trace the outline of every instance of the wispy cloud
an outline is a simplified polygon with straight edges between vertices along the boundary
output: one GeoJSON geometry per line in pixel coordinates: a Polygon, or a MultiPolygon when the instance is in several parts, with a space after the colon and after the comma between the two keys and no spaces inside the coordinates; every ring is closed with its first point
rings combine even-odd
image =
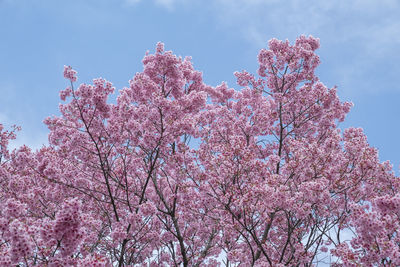
{"type": "MultiPolygon", "coordinates": [[[[370,93],[382,92],[382,90],[400,90],[398,86],[394,88],[393,83],[382,84],[369,73],[377,73],[376,69],[379,65],[391,62],[396,58],[400,60],[398,52],[400,42],[400,2],[395,0],[357,0],[353,1],[341,0],[332,1],[308,0],[288,0],[284,2],[276,0],[215,0],[212,4],[212,9],[220,24],[230,30],[234,29],[241,38],[248,41],[250,45],[260,48],[265,47],[268,39],[274,37],[293,41],[298,35],[304,34],[319,37],[323,48],[328,48],[326,56],[335,55],[336,58],[330,58],[330,71],[333,78],[338,80],[347,89],[346,93],[350,96],[358,90],[370,93]]],[[[400,71],[398,66],[387,67],[387,77],[395,77],[395,73],[400,71]]]]}
{"type": "Polygon", "coordinates": [[[155,2],[156,4],[161,6],[164,7],[169,10],[173,10],[177,1],[178,0],[155,0],[155,2]]]}
{"type": "MultiPolygon", "coordinates": [[[[196,0],[153,0],[154,4],[169,11],[176,11],[182,7],[190,7],[193,12],[197,9],[207,10],[219,25],[218,27],[235,33],[239,39],[248,41],[249,45],[258,49],[267,45],[267,41],[271,38],[288,39],[292,41],[301,34],[312,35],[321,39],[322,48],[327,48],[325,56],[330,58],[330,70],[332,78],[347,88],[345,93],[349,96],[356,93],[357,88],[363,87],[363,92],[374,93],[382,91],[383,87],[387,90],[400,90],[391,84],[382,85],[368,73],[374,71],[378,62],[384,62],[387,58],[400,60],[400,56],[397,52],[400,44],[400,1],[394,0],[355,0],[351,1],[345,0],[288,0],[283,2],[278,0],[204,0],[200,6],[196,0]],[[338,56],[343,58],[339,61],[338,56]]],[[[395,73],[400,71],[399,67],[393,66],[388,69],[387,77],[396,77],[395,73]]],[[[124,0],[137,3],[140,0],[124,0]]]]}
{"type": "Polygon", "coordinates": [[[344,0],[335,1],[301,0],[290,0],[283,2],[275,0],[217,0],[214,2],[215,12],[220,21],[228,26],[237,27],[242,32],[243,36],[251,41],[259,42],[259,36],[266,32],[281,37],[285,36],[292,38],[302,33],[309,33],[317,35],[323,35],[325,39],[329,38],[330,41],[341,42],[359,38],[375,43],[388,43],[394,41],[389,37],[393,37],[393,31],[398,31],[400,1],[386,0],[381,1],[367,0],[348,1],[344,0]],[[253,34],[256,30],[260,34],[253,34]],[[376,37],[381,35],[381,39],[376,37]]]}
{"type": "MultiPolygon", "coordinates": [[[[231,29],[235,28],[242,37],[257,46],[265,46],[267,40],[273,37],[293,39],[300,34],[313,34],[330,43],[363,42],[366,51],[386,50],[390,50],[400,43],[400,2],[396,0],[355,0],[351,1],[345,0],[328,0],[324,1],[316,0],[288,0],[284,2],[276,0],[204,0],[204,7],[208,7],[213,14],[222,25],[231,29]]],[[[171,11],[183,5],[198,5],[196,0],[152,0],[155,4],[171,11]]],[[[142,0],[124,0],[128,3],[137,3],[142,0]]]]}

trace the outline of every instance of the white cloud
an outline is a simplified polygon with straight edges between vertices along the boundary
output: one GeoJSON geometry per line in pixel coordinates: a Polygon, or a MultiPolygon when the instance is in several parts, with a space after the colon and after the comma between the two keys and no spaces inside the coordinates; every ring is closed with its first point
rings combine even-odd
{"type": "MultiPolygon", "coordinates": [[[[336,55],[330,63],[330,70],[332,78],[347,88],[346,91],[350,96],[356,88],[364,87],[362,91],[372,93],[382,90],[382,85],[368,74],[375,69],[378,61],[383,63],[388,57],[393,62],[395,57],[400,61],[400,55],[397,53],[400,43],[400,1],[396,0],[323,0],[289,0],[285,1],[273,0],[205,0],[201,1],[189,0],[152,0],[154,4],[171,12],[176,11],[181,7],[190,8],[194,13],[198,8],[208,11],[210,15],[215,17],[219,29],[234,32],[238,38],[248,41],[249,45],[257,49],[267,46],[267,41],[274,37],[281,39],[288,39],[293,42],[297,36],[302,34],[315,36],[320,38],[322,47],[319,53],[323,53],[325,48],[330,49],[325,51],[325,56],[336,55]]],[[[389,70],[391,77],[395,77],[394,73],[400,71],[397,66],[392,66],[389,70]]],[[[390,85],[385,85],[386,90],[399,90],[390,85]]],[[[141,0],[124,0],[128,2],[138,2],[141,0]]]]}
{"type": "Polygon", "coordinates": [[[260,37],[267,34],[281,38],[294,38],[300,34],[312,34],[322,37],[330,42],[346,42],[357,38],[361,41],[367,41],[369,45],[390,44],[394,41],[399,43],[400,35],[400,20],[398,14],[400,7],[400,2],[392,0],[377,1],[373,0],[359,0],[353,1],[341,0],[337,1],[301,0],[288,0],[284,2],[275,0],[215,0],[214,5],[215,12],[221,22],[229,27],[234,27],[241,31],[244,38],[256,43],[260,42],[260,37]]]}
{"type": "Polygon", "coordinates": [[[328,0],[324,1],[316,0],[289,0],[285,1],[271,0],[216,0],[211,3],[213,12],[222,26],[231,31],[235,31],[241,38],[248,41],[250,45],[258,49],[267,46],[267,40],[275,37],[279,39],[288,39],[293,42],[297,36],[310,34],[321,39],[321,53],[331,60],[329,74],[343,88],[349,96],[363,92],[374,93],[391,90],[399,90],[399,86],[393,86],[395,82],[383,84],[370,73],[382,73],[382,67],[385,63],[392,64],[391,68],[386,66],[386,77],[397,77],[393,74],[400,70],[393,62],[400,60],[398,52],[400,41],[400,1],[392,0],[356,0],[352,1],[344,0],[328,0]]]}

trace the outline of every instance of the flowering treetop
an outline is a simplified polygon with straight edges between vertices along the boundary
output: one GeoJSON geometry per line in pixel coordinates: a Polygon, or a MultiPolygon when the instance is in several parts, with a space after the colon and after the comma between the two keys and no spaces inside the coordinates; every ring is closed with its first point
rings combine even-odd
{"type": "Polygon", "coordinates": [[[314,73],[320,61],[315,52],[319,45],[318,38],[300,36],[294,44],[272,38],[268,48],[260,51],[258,58],[259,67],[257,75],[244,71],[235,73],[240,90],[231,89],[224,83],[215,87],[204,84],[200,71],[195,71],[190,58],[182,59],[165,50],[163,44],[158,43],[154,54],[146,54],[143,60],[144,70],[133,77],[128,87],[120,90],[115,104],[107,100],[115,90],[111,83],[101,78],[93,80],[93,84],[76,85],[76,72],[69,66],[64,68],[64,77],[70,81],[70,86],[60,92],[60,99],[67,102],[60,105],[61,115],[44,120],[50,131],[48,145],[35,152],[25,146],[10,152],[6,142],[15,135],[0,128],[0,198],[4,204],[0,208],[0,265],[100,266],[310,266],[323,262],[341,266],[377,265],[390,266],[400,265],[399,220],[399,180],[394,175],[388,162],[380,163],[376,149],[370,147],[361,129],[351,128],[341,131],[338,126],[350,109],[352,103],[340,102],[335,89],[326,87],[314,73]]]}

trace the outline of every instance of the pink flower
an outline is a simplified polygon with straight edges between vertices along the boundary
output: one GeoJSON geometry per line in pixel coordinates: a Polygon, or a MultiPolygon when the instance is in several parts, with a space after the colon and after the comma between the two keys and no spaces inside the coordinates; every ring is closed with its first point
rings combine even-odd
{"type": "Polygon", "coordinates": [[[77,78],[76,76],[77,72],[71,68],[71,66],[64,66],[64,78],[68,79],[72,82],[74,82],[78,79],[77,78]]]}

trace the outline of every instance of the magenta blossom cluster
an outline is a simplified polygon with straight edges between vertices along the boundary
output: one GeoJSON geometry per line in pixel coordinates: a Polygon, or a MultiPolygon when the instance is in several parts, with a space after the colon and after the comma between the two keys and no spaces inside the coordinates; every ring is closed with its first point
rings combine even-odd
{"type": "Polygon", "coordinates": [[[73,70],[71,66],[64,66],[64,78],[65,78],[71,81],[71,82],[75,82],[77,79],[76,74],[78,73],[74,70],[73,70]]]}
{"type": "Polygon", "coordinates": [[[44,122],[50,130],[49,144],[34,152],[26,145],[9,152],[7,145],[17,129],[5,131],[0,123],[0,221],[0,266],[315,266],[322,263],[337,266],[400,266],[400,184],[389,163],[379,161],[377,150],[369,145],[361,128],[340,129],[337,124],[344,120],[353,104],[339,101],[336,88],[328,88],[314,73],[321,61],[315,51],[319,48],[319,39],[301,36],[294,43],[273,39],[259,54],[257,75],[247,71],[235,72],[240,90],[231,89],[225,82],[213,87],[203,83],[202,73],[194,69],[190,58],[177,57],[159,42],[153,55],[147,53],[143,60],[143,71],[135,74],[127,87],[119,90],[116,101],[108,101],[115,90],[110,82],[102,78],[94,79],[92,84],[74,85],[77,73],[69,66],[64,68],[64,76],[72,84],[60,93],[60,115],[47,118],[44,122]]]}

